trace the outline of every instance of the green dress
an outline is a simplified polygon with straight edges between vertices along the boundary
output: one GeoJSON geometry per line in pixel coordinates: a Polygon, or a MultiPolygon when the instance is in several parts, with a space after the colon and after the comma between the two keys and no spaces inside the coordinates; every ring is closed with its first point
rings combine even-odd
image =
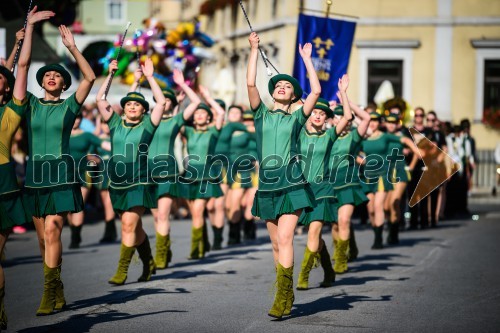
{"type": "Polygon", "coordinates": [[[20,101],[13,98],[5,105],[0,107],[0,174],[2,175],[0,178],[0,231],[7,230],[16,225],[20,225],[25,223],[29,220],[26,215],[21,193],[18,186],[14,166],[11,161],[11,149],[12,139],[19,127],[22,118],[26,112],[28,106],[27,101],[20,101]]]}
{"type": "Polygon", "coordinates": [[[343,136],[340,136],[333,146],[331,157],[331,179],[336,196],[336,208],[349,204],[356,206],[368,200],[363,190],[361,182],[359,178],[359,167],[355,160],[361,147],[362,139],[357,129],[353,128],[350,132],[343,136]]]}
{"type": "MultiPolygon", "coordinates": [[[[408,183],[411,179],[411,177],[408,166],[406,164],[405,160],[401,160],[396,162],[389,172],[390,178],[391,183],[403,182],[408,183]]],[[[403,151],[404,145],[400,141],[396,142],[390,142],[388,150],[390,153],[394,149],[398,150],[398,155],[403,155],[403,151]]],[[[404,135],[400,133],[395,135],[401,138],[404,135]]]]}
{"type": "Polygon", "coordinates": [[[335,222],[337,218],[335,207],[335,194],[333,188],[330,183],[330,167],[329,163],[332,147],[337,139],[336,126],[325,131],[315,133],[311,133],[305,128],[301,131],[299,146],[301,157],[305,163],[304,172],[307,180],[310,184],[315,196],[317,205],[312,211],[308,212],[303,211],[299,219],[299,224],[308,225],[312,222],[319,221],[329,223],[335,222]]]}
{"type": "MultiPolygon", "coordinates": [[[[95,169],[95,174],[94,171],[90,171],[92,183],[93,187],[94,186],[100,191],[109,189],[109,185],[110,181],[108,173],[108,164],[111,157],[111,152],[103,149],[100,144],[99,146],[94,146],[93,150],[94,154],[98,155],[101,161],[97,165],[95,169]]],[[[103,142],[109,142],[111,141],[109,137],[100,137],[99,139],[103,142]]]]}
{"type": "Polygon", "coordinates": [[[270,110],[261,102],[257,109],[253,110],[255,114],[254,118],[256,131],[257,145],[257,152],[259,163],[259,183],[258,190],[255,196],[252,208],[252,214],[265,220],[274,220],[285,214],[289,214],[301,209],[311,211],[315,204],[314,193],[304,176],[297,156],[299,152],[297,146],[300,139],[300,132],[308,119],[301,108],[290,114],[282,110],[270,110]]]}
{"type": "Polygon", "coordinates": [[[182,196],[188,200],[216,198],[224,195],[220,186],[220,179],[221,167],[214,162],[215,147],[221,131],[212,126],[205,130],[197,130],[187,125],[184,129],[184,134],[187,140],[187,149],[189,161],[185,173],[181,179],[182,185],[182,196]]]}
{"type": "Polygon", "coordinates": [[[83,202],[79,183],[75,176],[75,162],[70,154],[69,141],[74,122],[82,107],[76,100],[74,93],[65,100],[47,101],[27,93],[29,105],[26,116],[28,132],[29,152],[25,184],[25,194],[27,211],[30,216],[41,217],[66,212],[79,212],[83,210],[83,202]]]}
{"type": "Polygon", "coordinates": [[[221,179],[223,184],[232,185],[234,177],[229,176],[228,173],[230,162],[230,149],[231,141],[233,134],[237,131],[246,131],[246,127],[244,124],[236,122],[227,122],[222,128],[219,135],[215,149],[216,161],[214,164],[214,168],[221,168],[221,179]]]}
{"type": "Polygon", "coordinates": [[[389,162],[386,157],[392,153],[388,146],[392,143],[396,143],[400,142],[401,138],[395,135],[381,132],[380,136],[374,137],[370,137],[362,141],[362,151],[365,153],[366,157],[364,168],[364,174],[366,178],[366,182],[372,194],[378,191],[389,191],[393,189],[389,167],[389,162]]]}
{"type": "Polygon", "coordinates": [[[230,172],[228,174],[228,183],[231,184],[231,189],[237,189],[241,188],[246,189],[252,187],[252,171],[255,171],[255,164],[254,166],[255,157],[249,153],[249,144],[251,140],[251,134],[247,132],[246,128],[243,130],[239,130],[233,133],[230,140],[229,151],[230,172]]]}
{"type": "Polygon", "coordinates": [[[148,149],[157,127],[152,123],[149,115],[144,115],[142,119],[139,123],[133,124],[128,123],[123,120],[115,112],[108,121],[110,130],[112,147],[112,156],[108,164],[108,173],[110,180],[109,191],[114,210],[118,212],[122,212],[127,211],[134,207],[156,208],[156,187],[152,186],[148,170],[148,149]]]}
{"type": "Polygon", "coordinates": [[[185,123],[184,117],[183,113],[178,113],[177,115],[162,119],[154,135],[149,149],[148,158],[149,167],[153,181],[156,185],[156,195],[157,199],[164,196],[181,197],[181,189],[178,182],[179,170],[174,152],[174,146],[175,140],[181,128],[185,123]]]}
{"type": "Polygon", "coordinates": [[[75,163],[77,181],[79,182],[82,187],[90,188],[92,184],[92,181],[88,172],[91,168],[89,165],[89,161],[86,156],[92,151],[93,147],[99,147],[103,141],[91,133],[87,132],[84,132],[76,134],[71,134],[69,146],[70,146],[70,153],[75,163]]]}

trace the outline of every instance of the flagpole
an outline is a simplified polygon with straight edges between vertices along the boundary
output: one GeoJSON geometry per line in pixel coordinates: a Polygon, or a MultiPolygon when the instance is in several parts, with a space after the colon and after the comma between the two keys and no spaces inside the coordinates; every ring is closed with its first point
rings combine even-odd
{"type": "Polygon", "coordinates": [[[329,18],[331,5],[332,5],[332,1],[330,0],[328,0],[326,1],[327,5],[326,14],[326,18],[329,18]]]}

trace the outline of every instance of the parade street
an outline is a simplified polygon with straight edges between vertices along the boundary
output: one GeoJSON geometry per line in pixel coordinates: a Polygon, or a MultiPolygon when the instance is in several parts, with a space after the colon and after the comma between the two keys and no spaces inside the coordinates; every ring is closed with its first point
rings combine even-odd
{"type": "MultiPolygon", "coordinates": [[[[138,259],[133,259],[126,285],[115,288],[106,282],[114,273],[119,253],[119,243],[103,246],[97,243],[103,229],[101,222],[83,228],[83,243],[79,250],[67,251],[69,230],[63,230],[63,278],[68,309],[52,316],[35,317],[42,288],[42,265],[34,232],[13,236],[6,249],[5,273],[7,280],[6,302],[8,311],[10,332],[285,332],[444,332],[497,331],[499,326],[500,299],[500,241],[500,209],[497,201],[471,201],[471,209],[479,215],[479,219],[442,221],[439,228],[401,233],[401,245],[377,251],[371,250],[372,230],[356,223],[360,258],[351,264],[348,274],[338,275],[334,288],[322,289],[317,287],[322,279],[321,267],[312,271],[309,291],[295,291],[295,302],[291,315],[278,322],[267,316],[267,307],[272,303],[274,274],[271,247],[264,225],[260,223],[257,242],[212,252],[202,261],[187,261],[191,225],[186,221],[174,221],[172,225],[173,245],[173,261],[169,269],[160,271],[148,283],[136,283],[142,267],[138,259]]],[[[296,236],[295,275],[299,272],[307,236],[296,236]]],[[[144,218],[147,234],[154,235],[151,215],[144,218]]],[[[331,247],[331,236],[325,231],[323,237],[331,247]]]]}

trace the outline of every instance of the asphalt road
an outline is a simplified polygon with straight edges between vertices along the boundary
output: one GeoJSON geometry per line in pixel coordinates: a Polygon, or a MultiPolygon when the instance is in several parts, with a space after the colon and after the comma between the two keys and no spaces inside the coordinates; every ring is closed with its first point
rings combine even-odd
{"type": "MultiPolygon", "coordinates": [[[[443,222],[439,228],[401,233],[401,245],[376,251],[370,249],[373,235],[372,231],[357,224],[357,236],[360,249],[360,258],[350,265],[350,272],[338,276],[334,287],[326,289],[317,288],[323,276],[320,268],[313,270],[310,280],[312,290],[295,292],[296,298],[291,317],[277,321],[266,315],[273,301],[273,283],[275,278],[270,245],[265,228],[261,224],[256,242],[209,253],[203,261],[187,261],[191,228],[188,221],[174,221],[172,225],[173,262],[170,268],[159,272],[148,283],[136,283],[142,269],[139,260],[134,258],[127,283],[120,287],[113,287],[106,282],[114,274],[119,254],[119,243],[104,246],[97,244],[104,227],[99,223],[84,227],[82,249],[70,251],[66,249],[69,242],[69,229],[64,229],[63,279],[69,308],[63,312],[47,317],[35,317],[43,289],[43,270],[34,232],[12,236],[7,245],[5,266],[6,284],[6,307],[9,320],[9,331],[30,332],[298,332],[433,332],[498,332],[500,325],[500,206],[495,203],[473,206],[479,214],[479,220],[456,220],[443,222]]],[[[299,272],[307,236],[296,236],[295,283],[299,272]]],[[[152,218],[147,216],[144,223],[154,247],[154,237],[152,218]]]]}

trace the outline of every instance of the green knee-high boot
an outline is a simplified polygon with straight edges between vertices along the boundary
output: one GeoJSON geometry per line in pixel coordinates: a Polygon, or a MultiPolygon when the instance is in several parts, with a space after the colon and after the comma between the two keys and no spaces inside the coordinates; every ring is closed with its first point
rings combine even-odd
{"type": "Polygon", "coordinates": [[[371,248],[372,249],[382,249],[383,247],[383,225],[378,227],[373,227],[374,235],[374,242],[371,248]]]}
{"type": "Polygon", "coordinates": [[[334,268],[335,273],[340,274],[342,274],[346,272],[348,268],[347,263],[348,258],[347,257],[349,242],[348,240],[344,240],[338,239],[337,242],[336,252],[337,252],[334,268]]]}
{"type": "Polygon", "coordinates": [[[284,315],[287,308],[291,308],[293,304],[290,304],[290,300],[293,300],[293,264],[290,268],[285,268],[280,264],[278,262],[277,269],[277,290],[274,301],[273,305],[268,314],[269,316],[280,319],[284,315]]]}
{"type": "Polygon", "coordinates": [[[58,267],[53,268],[49,268],[45,263],[44,265],[44,290],[39,308],[36,313],[37,316],[49,315],[55,312],[54,310],[56,302],[55,290],[57,285],[57,278],[58,272],[57,274],[58,267]]]}
{"type": "Polygon", "coordinates": [[[319,253],[320,255],[320,262],[324,272],[324,278],[323,282],[320,283],[320,287],[324,288],[331,287],[335,281],[336,276],[332,264],[328,250],[326,245],[323,241],[323,245],[319,253]]]}
{"type": "Polygon", "coordinates": [[[215,250],[220,250],[222,249],[223,235],[223,227],[219,228],[214,226],[212,226],[213,233],[214,235],[214,239],[212,249],[215,250]]]}
{"type": "Polygon", "coordinates": [[[55,282],[56,287],[55,292],[55,305],[54,310],[60,311],[61,310],[66,306],[66,303],[64,293],[64,287],[63,283],[61,279],[62,261],[62,259],[61,258],[61,263],[56,267],[57,269],[56,284],[55,282]]]}
{"type": "Polygon", "coordinates": [[[203,227],[197,228],[192,227],[191,246],[191,250],[189,258],[190,260],[200,259],[204,257],[204,250],[203,231],[203,227]]]}
{"type": "Polygon", "coordinates": [[[117,235],[115,220],[114,218],[110,220],[105,222],[105,231],[103,236],[100,240],[100,243],[112,243],[116,241],[117,235]]]}
{"type": "Polygon", "coordinates": [[[355,231],[352,223],[350,223],[350,230],[349,245],[349,249],[348,262],[351,262],[357,259],[359,252],[356,241],[355,235],[355,231]]]}
{"type": "Polygon", "coordinates": [[[241,244],[241,221],[239,221],[235,223],[229,221],[229,234],[228,245],[234,245],[241,244]]]}
{"type": "Polygon", "coordinates": [[[135,252],[135,247],[128,247],[121,243],[120,257],[117,270],[115,274],[108,282],[114,285],[123,285],[127,278],[127,274],[130,263],[133,256],[135,252]]]}
{"type": "Polygon", "coordinates": [[[336,261],[337,251],[337,240],[333,239],[333,252],[331,258],[332,261],[336,261]]]}
{"type": "Polygon", "coordinates": [[[310,271],[314,268],[318,266],[318,262],[319,256],[317,252],[313,252],[306,246],[300,272],[299,274],[297,287],[295,288],[298,290],[308,290],[308,282],[310,271]]]}
{"type": "Polygon", "coordinates": [[[152,254],[150,243],[147,234],[144,241],[140,245],[136,247],[140,258],[143,264],[143,271],[141,276],[139,277],[138,282],[145,282],[151,280],[151,275],[156,274],[156,265],[154,260],[152,254]]]}
{"type": "Polygon", "coordinates": [[[399,244],[399,222],[395,222],[393,223],[389,223],[389,233],[387,239],[387,243],[390,245],[395,245],[399,244]]]}
{"type": "Polygon", "coordinates": [[[1,289],[0,287],[0,330],[6,330],[7,328],[7,324],[8,322],[4,304],[5,291],[3,286],[1,289]]]}
{"type": "Polygon", "coordinates": [[[155,261],[157,269],[164,269],[168,267],[168,263],[170,262],[172,254],[170,247],[171,243],[170,239],[170,235],[163,236],[157,232],[156,235],[156,246],[155,261]]]}

